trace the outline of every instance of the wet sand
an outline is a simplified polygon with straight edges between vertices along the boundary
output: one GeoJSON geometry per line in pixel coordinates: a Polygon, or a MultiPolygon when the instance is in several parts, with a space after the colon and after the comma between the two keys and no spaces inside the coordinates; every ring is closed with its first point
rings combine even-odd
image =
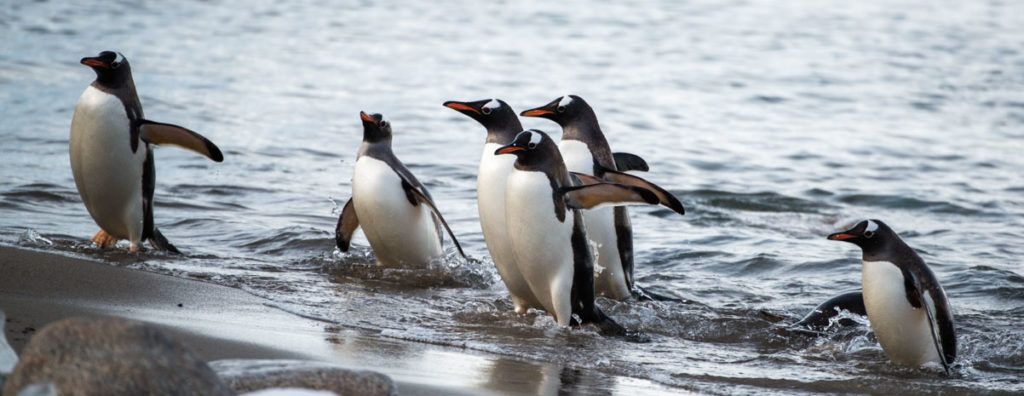
{"type": "Polygon", "coordinates": [[[513,360],[488,354],[435,345],[390,339],[369,331],[347,328],[298,316],[268,305],[266,301],[239,289],[119,267],[50,253],[0,246],[0,307],[7,315],[6,335],[12,347],[18,352],[36,330],[53,321],[72,316],[114,316],[143,321],[160,327],[185,344],[207,361],[226,359],[298,359],[322,361],[353,369],[373,370],[392,376],[401,394],[552,394],[560,392],[625,393],[669,391],[657,384],[629,378],[610,378],[606,374],[513,360]]]}

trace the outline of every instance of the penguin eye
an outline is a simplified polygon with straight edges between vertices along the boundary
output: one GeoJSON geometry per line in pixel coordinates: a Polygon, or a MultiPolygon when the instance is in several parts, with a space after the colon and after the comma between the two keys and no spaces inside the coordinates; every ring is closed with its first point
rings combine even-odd
{"type": "Polygon", "coordinates": [[[558,106],[557,109],[558,112],[561,113],[565,112],[566,108],[565,106],[558,106]]]}
{"type": "Polygon", "coordinates": [[[537,144],[532,142],[528,143],[528,145],[529,150],[530,149],[534,149],[535,148],[537,144]]]}
{"type": "Polygon", "coordinates": [[[871,231],[865,231],[863,234],[864,237],[867,238],[872,238],[875,234],[875,232],[871,231]]]}
{"type": "Polygon", "coordinates": [[[389,125],[387,121],[382,120],[379,124],[380,127],[383,128],[387,127],[389,125]]]}
{"type": "Polygon", "coordinates": [[[490,107],[484,107],[481,109],[481,113],[485,115],[487,115],[491,114],[492,110],[490,107]]]}

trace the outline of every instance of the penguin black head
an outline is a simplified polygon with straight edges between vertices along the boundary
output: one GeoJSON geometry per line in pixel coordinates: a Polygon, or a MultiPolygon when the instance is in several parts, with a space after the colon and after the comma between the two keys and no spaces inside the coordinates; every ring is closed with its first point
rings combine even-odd
{"type": "Polygon", "coordinates": [[[383,119],[382,115],[378,113],[370,114],[361,111],[360,114],[364,130],[363,142],[372,143],[383,141],[390,141],[392,137],[391,124],[383,119]]]}
{"type": "Polygon", "coordinates": [[[580,97],[576,95],[565,95],[554,100],[543,106],[524,111],[520,115],[528,117],[540,117],[549,119],[564,127],[569,123],[588,115],[592,118],[596,118],[591,107],[580,97]]]}
{"type": "Polygon", "coordinates": [[[98,56],[81,58],[80,63],[93,69],[97,76],[97,81],[105,86],[112,87],[116,87],[131,79],[131,72],[129,63],[123,55],[117,52],[107,51],[103,51],[98,56]]]}
{"type": "Polygon", "coordinates": [[[514,126],[521,130],[521,125],[515,113],[507,103],[499,99],[486,99],[477,101],[469,102],[448,101],[443,104],[444,106],[455,110],[472,118],[490,130],[514,126]]]}
{"type": "Polygon", "coordinates": [[[852,243],[862,248],[865,254],[873,256],[880,252],[887,247],[894,241],[901,241],[893,230],[880,220],[871,219],[861,221],[848,230],[832,234],[827,237],[830,240],[843,241],[852,243]]]}
{"type": "Polygon", "coordinates": [[[560,158],[557,146],[551,138],[545,133],[539,130],[533,129],[523,131],[516,135],[512,143],[498,148],[495,152],[494,155],[507,154],[514,154],[517,158],[517,162],[526,165],[542,163],[553,158],[560,158]]]}

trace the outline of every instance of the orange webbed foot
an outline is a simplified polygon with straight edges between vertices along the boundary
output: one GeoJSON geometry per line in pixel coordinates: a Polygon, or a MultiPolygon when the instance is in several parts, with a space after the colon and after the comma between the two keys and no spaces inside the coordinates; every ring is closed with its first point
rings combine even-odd
{"type": "Polygon", "coordinates": [[[101,229],[95,235],[91,240],[98,245],[101,249],[108,249],[112,247],[117,243],[119,239],[107,233],[101,229]]]}

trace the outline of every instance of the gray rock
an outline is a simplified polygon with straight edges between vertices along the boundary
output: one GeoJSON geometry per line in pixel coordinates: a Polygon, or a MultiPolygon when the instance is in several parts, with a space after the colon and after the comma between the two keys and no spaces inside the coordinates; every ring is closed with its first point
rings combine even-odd
{"type": "Polygon", "coordinates": [[[283,360],[219,360],[209,364],[227,384],[234,390],[241,393],[270,388],[300,388],[330,391],[342,396],[349,395],[397,395],[397,389],[391,378],[378,372],[346,369],[318,362],[283,360]]]}
{"type": "Polygon", "coordinates": [[[60,391],[74,394],[109,395],[171,394],[178,395],[233,395],[232,391],[218,378],[216,373],[193,353],[158,329],[139,322],[113,318],[71,318],[52,323],[40,330],[22,350],[21,359],[4,384],[3,395],[14,395],[27,386],[50,382],[60,391]]]}

